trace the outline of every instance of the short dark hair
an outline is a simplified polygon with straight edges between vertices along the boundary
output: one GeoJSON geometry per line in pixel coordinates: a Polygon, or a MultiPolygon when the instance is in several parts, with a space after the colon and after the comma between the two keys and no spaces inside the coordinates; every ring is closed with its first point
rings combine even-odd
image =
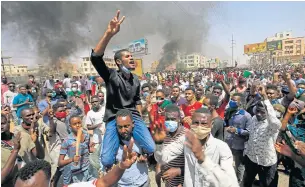
{"type": "Polygon", "coordinates": [[[209,103],[209,105],[213,105],[217,107],[219,106],[219,96],[212,95],[208,95],[206,98],[210,100],[209,103]]]}
{"type": "Polygon", "coordinates": [[[176,88],[180,89],[178,90],[181,91],[179,86],[173,86],[172,89],[176,88]]]}
{"type": "Polygon", "coordinates": [[[195,88],[193,87],[187,87],[185,90],[185,91],[189,90],[193,91],[194,94],[195,92],[195,88]]]}
{"type": "Polygon", "coordinates": [[[151,85],[153,87],[157,87],[159,85],[155,82],[152,82],[151,85]]]}
{"type": "Polygon", "coordinates": [[[15,86],[15,82],[10,82],[6,85],[14,84],[15,86]]]}
{"type": "Polygon", "coordinates": [[[141,88],[142,91],[143,89],[148,87],[150,90],[150,84],[148,83],[144,83],[141,88]]]}
{"type": "Polygon", "coordinates": [[[68,73],[64,73],[64,77],[67,78],[69,77],[68,73]]]}
{"type": "Polygon", "coordinates": [[[22,113],[26,110],[33,110],[33,108],[27,107],[22,109],[21,108],[20,114],[22,117],[22,113]]]}
{"type": "Polygon", "coordinates": [[[61,99],[58,99],[56,103],[68,102],[67,101],[67,100],[63,98],[59,98],[61,99]]]}
{"type": "Polygon", "coordinates": [[[160,89],[156,91],[156,93],[160,92],[164,94],[165,96],[165,94],[164,90],[160,89]]]}
{"type": "Polygon", "coordinates": [[[82,118],[78,115],[75,114],[73,115],[69,118],[69,125],[71,123],[71,119],[74,118],[80,118],[80,119],[82,118]]]}
{"type": "Polygon", "coordinates": [[[132,114],[130,110],[126,109],[123,109],[119,110],[116,114],[116,121],[118,117],[125,117],[129,116],[131,120],[133,119],[132,116],[132,114]]]}
{"type": "Polygon", "coordinates": [[[244,95],[241,93],[235,93],[231,96],[237,96],[242,98],[244,95]]]}
{"type": "Polygon", "coordinates": [[[129,50],[127,49],[122,49],[117,51],[116,50],[114,57],[114,59],[115,63],[117,59],[118,61],[118,59],[121,60],[122,58],[122,53],[125,52],[129,52],[129,50]]]}
{"type": "Polygon", "coordinates": [[[195,113],[199,113],[212,115],[211,114],[211,113],[209,109],[205,108],[200,108],[196,110],[195,113]]]}
{"type": "Polygon", "coordinates": [[[268,89],[266,90],[270,89],[278,92],[278,87],[276,85],[270,84],[269,85],[268,84],[266,88],[268,89]]]}
{"type": "Polygon", "coordinates": [[[47,179],[50,179],[51,177],[51,164],[48,162],[44,160],[37,159],[37,160],[32,161],[28,163],[18,171],[17,175],[15,179],[15,183],[18,178],[23,181],[29,180],[31,177],[35,175],[38,171],[42,170],[46,176],[47,179]]]}
{"type": "Polygon", "coordinates": [[[178,112],[180,117],[180,111],[179,107],[175,104],[170,104],[165,107],[165,112],[178,112]]]}
{"type": "Polygon", "coordinates": [[[53,112],[57,111],[58,108],[63,107],[65,106],[62,104],[57,103],[52,106],[53,112]]]}
{"type": "Polygon", "coordinates": [[[19,87],[19,89],[23,87],[27,89],[27,86],[22,84],[23,85],[19,85],[18,89],[19,87]]]}
{"type": "Polygon", "coordinates": [[[95,98],[98,99],[100,98],[96,95],[95,95],[91,97],[91,100],[95,98]]]}
{"type": "Polygon", "coordinates": [[[34,75],[28,75],[28,77],[30,77],[34,78],[34,75]]]}
{"type": "Polygon", "coordinates": [[[105,95],[104,92],[100,91],[98,91],[96,95],[99,95],[97,94],[102,93],[104,95],[105,95]]]}
{"type": "Polygon", "coordinates": [[[7,121],[7,117],[3,114],[1,114],[1,120],[4,119],[7,121]]]}
{"type": "Polygon", "coordinates": [[[214,90],[218,89],[222,91],[223,89],[221,86],[217,85],[216,84],[213,88],[213,90],[214,90]]]}

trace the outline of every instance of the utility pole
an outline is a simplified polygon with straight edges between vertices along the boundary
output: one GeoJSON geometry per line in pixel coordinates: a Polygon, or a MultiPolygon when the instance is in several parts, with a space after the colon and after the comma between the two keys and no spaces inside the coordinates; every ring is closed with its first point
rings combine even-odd
{"type": "Polygon", "coordinates": [[[5,75],[5,71],[3,58],[2,54],[2,50],[1,53],[1,59],[2,63],[1,61],[2,65],[1,63],[3,70],[2,69],[3,72],[4,77],[5,75]]]}
{"type": "Polygon", "coordinates": [[[232,36],[231,42],[232,54],[232,67],[235,67],[234,62],[234,45],[236,44],[234,38],[233,37],[233,33],[232,36]]]}

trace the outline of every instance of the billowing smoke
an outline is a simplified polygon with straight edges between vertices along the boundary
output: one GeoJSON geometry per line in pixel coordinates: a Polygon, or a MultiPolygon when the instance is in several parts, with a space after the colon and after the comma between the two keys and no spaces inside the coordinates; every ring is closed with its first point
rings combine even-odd
{"type": "MultiPolygon", "coordinates": [[[[121,9],[121,15],[127,16],[118,35],[111,40],[111,45],[126,44],[131,41],[137,39],[142,38],[148,35],[157,34],[161,35],[168,43],[163,46],[163,56],[160,61],[160,67],[164,67],[169,64],[175,61],[177,53],[201,52],[201,44],[208,32],[207,18],[209,10],[213,9],[214,3],[210,2],[2,2],[2,32],[8,32],[15,33],[23,38],[23,42],[37,47],[40,56],[44,57],[48,61],[52,63],[57,63],[58,59],[68,57],[81,49],[93,48],[104,32],[110,19],[115,15],[117,9],[121,9]]],[[[152,50],[162,50],[160,49],[149,49],[152,50]]]]}

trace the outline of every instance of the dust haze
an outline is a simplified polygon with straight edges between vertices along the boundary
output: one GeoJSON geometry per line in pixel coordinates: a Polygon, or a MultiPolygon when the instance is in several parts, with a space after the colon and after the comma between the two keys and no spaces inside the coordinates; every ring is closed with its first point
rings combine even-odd
{"type": "MultiPolygon", "coordinates": [[[[68,57],[73,54],[78,50],[87,46],[93,48],[104,32],[110,19],[114,16],[117,10],[121,9],[121,15],[126,17],[120,31],[111,41],[111,45],[127,44],[129,42],[136,39],[142,38],[148,35],[158,34],[168,42],[163,47],[162,56],[160,60],[159,70],[163,69],[168,65],[176,61],[177,54],[192,52],[202,52],[202,43],[208,35],[209,27],[207,20],[210,11],[220,3],[208,2],[174,2],[169,2],[2,2],[2,32],[9,32],[13,33],[25,39],[22,42],[28,45],[34,45],[38,49],[39,55],[46,59],[44,63],[56,63],[58,59],[68,57]]],[[[152,50],[161,50],[159,49],[149,49],[152,50]]]]}

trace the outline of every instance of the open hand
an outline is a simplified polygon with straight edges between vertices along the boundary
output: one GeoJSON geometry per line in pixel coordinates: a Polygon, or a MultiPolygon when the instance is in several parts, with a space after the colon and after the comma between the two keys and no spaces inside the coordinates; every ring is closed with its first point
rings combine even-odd
{"type": "Polygon", "coordinates": [[[202,145],[201,143],[195,134],[189,130],[186,130],[185,137],[186,135],[187,141],[185,143],[186,146],[189,147],[194,154],[196,158],[197,158],[199,162],[203,162],[205,160],[205,156],[203,152],[202,145]]]}
{"type": "Polygon", "coordinates": [[[286,144],[284,140],[283,139],[282,143],[276,143],[275,146],[276,151],[285,156],[291,157],[293,153],[290,147],[286,144]]]}
{"type": "Polygon", "coordinates": [[[36,142],[37,141],[38,133],[38,128],[36,124],[37,121],[36,121],[34,117],[34,121],[33,119],[30,129],[30,135],[33,142],[36,142]]]}
{"type": "Polygon", "coordinates": [[[108,27],[106,32],[112,35],[112,36],[119,32],[121,23],[124,21],[125,17],[124,15],[119,21],[120,10],[118,10],[116,16],[109,22],[108,27]]]}
{"type": "Polygon", "coordinates": [[[147,155],[140,155],[137,159],[137,160],[139,163],[143,163],[147,161],[147,155]]]}
{"type": "Polygon", "coordinates": [[[170,169],[163,173],[162,178],[166,180],[171,180],[176,177],[181,175],[181,169],[179,168],[170,168],[170,169]]]}
{"type": "Polygon", "coordinates": [[[155,124],[153,125],[153,129],[151,130],[152,134],[152,136],[155,142],[158,143],[162,143],[164,140],[166,136],[166,130],[162,128],[164,127],[160,126],[159,126],[155,124]]]}
{"type": "Polygon", "coordinates": [[[295,144],[295,146],[297,150],[300,155],[305,156],[305,143],[301,141],[296,141],[295,144]]]}
{"type": "Polygon", "coordinates": [[[134,140],[132,137],[130,141],[128,148],[125,144],[123,150],[122,162],[121,160],[119,167],[122,169],[126,169],[130,168],[132,164],[136,162],[137,158],[137,155],[134,151],[133,153],[132,147],[133,149],[134,140]]]}

